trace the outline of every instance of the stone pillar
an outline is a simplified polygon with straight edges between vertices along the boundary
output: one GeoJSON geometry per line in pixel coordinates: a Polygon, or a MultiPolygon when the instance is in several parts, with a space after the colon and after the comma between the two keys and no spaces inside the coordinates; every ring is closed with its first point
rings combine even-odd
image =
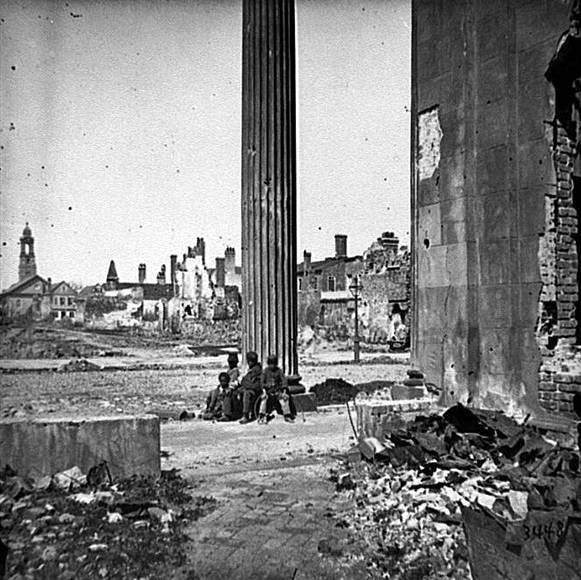
{"type": "Polygon", "coordinates": [[[294,0],[243,0],[242,156],[242,232],[243,350],[255,350],[263,362],[269,354],[277,354],[284,372],[290,375],[297,374],[296,237],[296,210],[295,69],[294,0]]]}

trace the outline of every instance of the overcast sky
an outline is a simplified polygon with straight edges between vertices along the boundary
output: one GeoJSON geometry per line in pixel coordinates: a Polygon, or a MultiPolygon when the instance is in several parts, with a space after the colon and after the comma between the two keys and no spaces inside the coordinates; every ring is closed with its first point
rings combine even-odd
{"type": "MultiPolygon", "coordinates": [[[[138,263],[147,262],[149,282],[173,252],[180,256],[199,237],[205,237],[210,265],[228,244],[240,249],[241,7],[241,0],[142,1],[1,1],[0,6],[0,239],[0,287],[6,287],[17,280],[19,237],[27,220],[35,238],[38,272],[42,275],[89,284],[104,281],[109,261],[114,258],[121,281],[136,281],[138,263]]],[[[314,259],[332,255],[335,232],[349,235],[349,254],[363,252],[382,231],[392,230],[406,241],[409,237],[409,176],[410,0],[296,0],[298,61],[298,141],[299,251],[312,250],[314,259]]]]}

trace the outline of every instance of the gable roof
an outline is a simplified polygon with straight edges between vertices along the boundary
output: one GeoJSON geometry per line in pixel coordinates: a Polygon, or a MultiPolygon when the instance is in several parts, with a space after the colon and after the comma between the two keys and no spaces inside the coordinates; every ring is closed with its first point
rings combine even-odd
{"type": "MultiPolygon", "coordinates": [[[[312,261],[310,265],[309,271],[314,274],[316,273],[320,273],[328,267],[329,269],[339,263],[348,264],[361,261],[363,260],[363,256],[359,255],[353,256],[330,257],[317,261],[312,261]]],[[[306,272],[304,261],[297,265],[297,273],[303,276],[306,272]]]]}
{"type": "Polygon", "coordinates": [[[97,286],[98,285],[88,285],[90,286],[85,286],[78,294],[79,299],[80,298],[86,298],[93,294],[97,286]]]}
{"type": "Polygon", "coordinates": [[[70,293],[77,295],[77,291],[72,288],[66,281],[62,281],[60,282],[54,286],[52,288],[50,292],[52,294],[56,293],[57,290],[61,288],[70,290],[70,293]]]}
{"type": "Polygon", "coordinates": [[[24,290],[34,284],[40,281],[44,287],[47,283],[46,280],[39,275],[35,274],[28,277],[12,285],[7,289],[3,292],[0,295],[5,296],[11,294],[19,294],[24,292],[24,290]]]}

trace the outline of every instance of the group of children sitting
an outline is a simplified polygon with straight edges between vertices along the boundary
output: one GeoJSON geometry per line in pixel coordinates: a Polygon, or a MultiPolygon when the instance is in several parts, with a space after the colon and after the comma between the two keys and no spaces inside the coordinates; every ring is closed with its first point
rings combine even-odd
{"type": "Polygon", "coordinates": [[[257,419],[259,423],[267,423],[273,416],[273,410],[284,416],[285,421],[294,422],[296,411],[289,391],[287,378],[278,365],[278,358],[273,355],[268,357],[266,369],[262,370],[257,353],[249,352],[246,357],[248,365],[248,373],[240,379],[239,359],[236,353],[229,354],[228,359],[229,371],[221,372],[218,377],[219,385],[208,396],[203,418],[207,420],[230,421],[240,419],[240,423],[245,424],[257,419]]]}

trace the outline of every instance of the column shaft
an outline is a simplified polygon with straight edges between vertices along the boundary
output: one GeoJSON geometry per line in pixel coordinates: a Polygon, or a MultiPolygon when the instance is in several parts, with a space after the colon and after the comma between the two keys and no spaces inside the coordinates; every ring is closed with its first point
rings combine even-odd
{"type": "Polygon", "coordinates": [[[243,0],[243,71],[242,94],[242,188],[243,350],[255,350],[264,362],[268,354],[277,354],[281,365],[287,374],[297,374],[296,239],[296,153],[294,0],[243,0]]]}

